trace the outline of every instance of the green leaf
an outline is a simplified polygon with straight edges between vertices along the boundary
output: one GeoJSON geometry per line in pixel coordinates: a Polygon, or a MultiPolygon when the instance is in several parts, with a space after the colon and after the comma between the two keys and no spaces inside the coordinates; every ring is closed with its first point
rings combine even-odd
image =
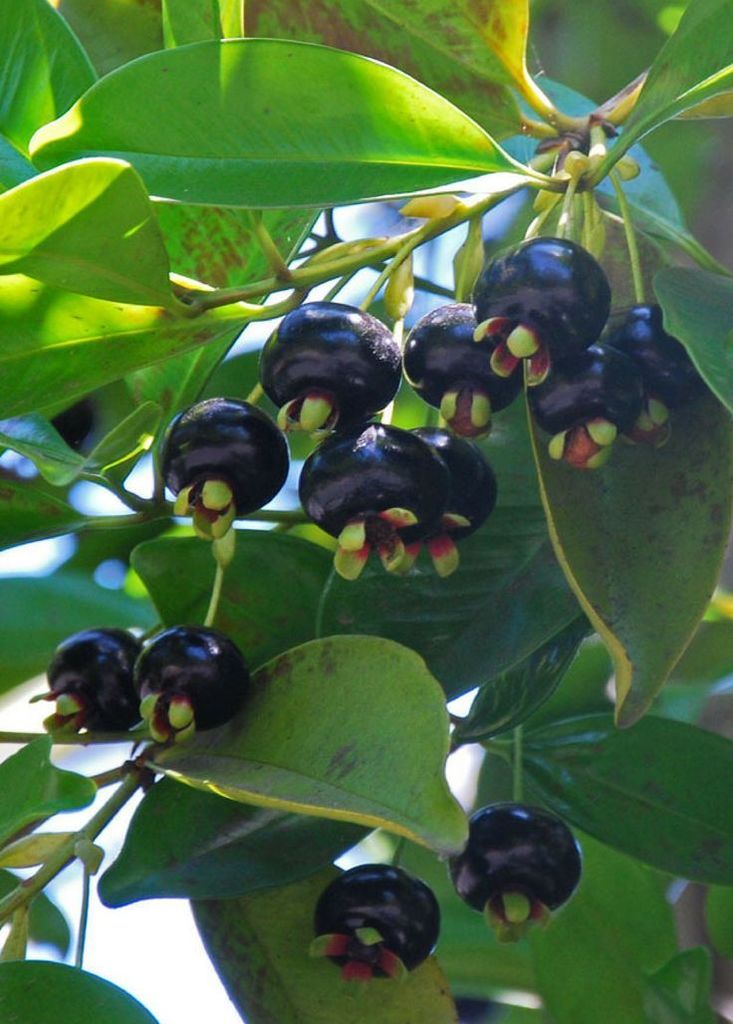
{"type": "Polygon", "coordinates": [[[533,930],[530,940],[539,992],[551,1019],[566,1024],[584,1024],[601,1019],[626,1024],[650,1024],[644,1005],[646,982],[644,972],[658,968],[676,952],[676,942],[672,913],[657,877],[643,866],[587,838],[580,837],[583,853],[583,874],[579,888],[564,907],[554,914],[547,928],[533,930]]]}
{"type": "Polygon", "coordinates": [[[161,17],[159,0],[142,3],[138,0],[54,0],[54,5],[82,42],[97,71],[101,75],[146,53],[163,48],[161,17]]]}
{"type": "Polygon", "coordinates": [[[70,164],[39,175],[0,196],[0,273],[9,274],[21,273],[67,290],[116,302],[168,306],[174,303],[168,277],[168,258],[150,201],[136,170],[119,160],[91,159],[70,164]]]}
{"type": "Polygon", "coordinates": [[[94,81],[94,72],[82,48],[63,20],[45,0],[15,0],[9,4],[4,4],[0,18],[0,53],[7,55],[0,68],[0,131],[24,154],[29,140],[36,129],[66,111],[94,81]]]}
{"type": "Polygon", "coordinates": [[[232,306],[193,318],[178,315],[171,310],[107,302],[54,288],[20,275],[0,277],[0,407],[5,417],[71,404],[77,398],[136,369],[200,346],[230,333],[235,322],[241,327],[244,319],[241,307],[232,306]]]}
{"type": "MultiPolygon", "coordinates": [[[[225,574],[216,625],[238,644],[251,667],[257,667],[292,647],[315,638],[315,618],[318,601],[331,567],[331,557],[321,548],[285,534],[257,531],[238,531],[235,558],[225,574]],[[298,598],[291,599],[294,587],[298,598]]],[[[143,580],[166,625],[204,620],[216,568],[209,545],[196,538],[163,538],[140,545],[133,553],[132,564],[143,580]],[[180,568],[186,566],[186,587],[180,585],[180,568]]]]}
{"type": "Polygon", "coordinates": [[[654,289],[664,312],[664,328],[684,345],[696,367],[710,388],[729,409],[733,410],[733,294],[733,279],[701,270],[675,267],[662,269],[654,278],[654,289]]]}
{"type": "Polygon", "coordinates": [[[155,1019],[141,1004],[125,991],[105,979],[63,964],[40,961],[15,961],[0,964],[0,1017],[7,1022],[30,1022],[51,1021],[55,1024],[79,1024],[80,1012],[93,1014],[95,1019],[104,1020],[105,1024],[156,1024],[155,1019]]]}
{"type": "Polygon", "coordinates": [[[535,437],[535,447],[544,503],[555,552],[580,603],[614,658],[618,724],[630,725],[645,713],[694,633],[718,577],[730,523],[731,430],[729,416],[712,396],[703,396],[673,414],[671,439],[662,449],[617,443],[610,463],[598,471],[581,472],[549,458],[545,435],[535,437]]]}
{"type": "Polygon", "coordinates": [[[222,38],[223,34],[220,21],[218,0],[162,0],[162,19],[165,48],[172,48],[199,41],[222,38]]]}
{"type": "Polygon", "coordinates": [[[368,566],[359,582],[345,581],[333,574],[324,593],[321,626],[321,635],[355,632],[387,637],[411,648],[424,657],[432,673],[439,679],[449,697],[481,685],[515,666],[578,616],[578,605],[565,584],[548,542],[540,510],[529,507],[495,509],[487,527],[460,544],[461,562],[458,570],[445,580],[437,577],[431,564],[424,560],[405,578],[395,578],[378,566],[368,566]]]}
{"type": "Polygon", "coordinates": [[[477,33],[472,22],[472,5],[447,5],[441,0],[424,0],[418,5],[401,0],[391,3],[380,0],[248,0],[246,8],[247,35],[318,42],[378,59],[400,68],[447,98],[488,131],[501,137],[516,132],[521,121],[516,101],[505,84],[507,77],[501,65],[477,33]]]}
{"type": "Polygon", "coordinates": [[[702,947],[682,951],[647,979],[644,997],[645,1019],[652,1024],[714,1024],[717,1019],[710,1006],[712,975],[712,965],[709,951],[702,947]]]}
{"type": "Polygon", "coordinates": [[[161,407],[154,402],[144,402],[112,429],[93,449],[85,461],[87,468],[107,470],[148,449],[152,444],[161,416],[161,407]]]}
{"type": "Polygon", "coordinates": [[[135,165],[153,194],[185,202],[257,207],[324,206],[434,187],[489,172],[521,170],[482,129],[446,100],[399,71],[366,58],[309,44],[253,39],[201,43],[144,57],[101,80],[64,116],[35,134],[33,156],[45,167],[90,154],[120,156],[135,165]],[[143,104],[147,116],[141,120],[135,111],[143,104]],[[294,118],[299,130],[293,136],[294,118]]]}
{"type": "Polygon", "coordinates": [[[605,647],[596,633],[582,643],[577,655],[562,679],[561,685],[554,692],[547,702],[540,706],[524,725],[529,729],[538,728],[548,722],[610,710],[611,702],[607,694],[607,687],[612,675],[611,660],[605,647]]]}
{"type": "Polygon", "coordinates": [[[329,864],[363,837],[365,830],[353,824],[285,813],[268,808],[247,806],[164,778],[148,792],[133,815],[120,855],[99,881],[99,894],[106,905],[116,907],[147,898],[182,897],[193,899],[225,899],[239,897],[260,889],[285,885],[314,873],[329,864]]]}
{"type": "Polygon", "coordinates": [[[155,764],[169,775],[240,801],[387,829],[445,852],[461,848],[467,832],[465,817],[448,790],[443,768],[448,748],[448,720],[441,690],[416,654],[388,641],[352,636],[309,642],[273,660],[253,676],[253,694],[237,717],[222,728],[198,734],[188,743],[160,752],[155,764]]]}
{"type": "Polygon", "coordinates": [[[702,621],[693,639],[675,668],[671,678],[675,682],[683,684],[692,684],[706,692],[708,686],[733,673],[733,622],[727,619],[722,621],[702,621]]]}
{"type": "Polygon", "coordinates": [[[447,984],[433,957],[411,972],[402,983],[377,982],[362,986],[340,984],[338,968],[325,958],[309,958],[307,954],[313,938],[313,910],[321,892],[337,873],[331,870],[294,885],[271,890],[234,901],[201,901],[194,903],[194,917],[209,956],[238,1012],[252,1024],[373,1024],[452,1024],[457,1019],[447,984]]]}
{"type": "Polygon", "coordinates": [[[604,174],[633,143],[666,121],[722,93],[731,91],[733,80],[733,27],[728,0],[693,0],[687,6],[677,29],[662,48],[652,65],[642,91],[618,141],[598,172],[604,174]]]}
{"type": "Polygon", "coordinates": [[[17,482],[11,478],[0,479],[0,550],[33,540],[57,536],[80,529],[91,520],[53,495],[45,493],[26,482],[17,482]]]}
{"type": "Polygon", "coordinates": [[[97,788],[91,780],[78,774],[56,768],[50,761],[51,737],[39,737],[0,764],[0,844],[5,842],[21,829],[47,816],[88,806],[94,798],[97,788]]]}
{"type": "Polygon", "coordinates": [[[32,413],[25,416],[6,420],[0,420],[0,446],[8,448],[32,460],[43,477],[50,483],[56,486],[63,486],[75,478],[84,464],[84,458],[67,445],[53,425],[39,414],[32,413]]]}
{"type": "Polygon", "coordinates": [[[733,884],[733,807],[727,795],[729,774],[733,768],[733,742],[691,725],[649,716],[628,730],[615,730],[611,715],[591,715],[550,724],[525,736],[524,765],[534,796],[560,815],[603,842],[660,869],[696,881],[733,884]]]}
{"type": "Polygon", "coordinates": [[[712,97],[685,111],[678,116],[683,119],[696,119],[721,118],[733,116],[733,91],[727,91],[712,97]]]}
{"type": "Polygon", "coordinates": [[[467,716],[456,725],[453,735],[454,743],[480,742],[507,731],[522,723],[550,697],[560,683],[575,655],[581,642],[588,634],[588,625],[585,617],[579,617],[513,668],[480,687],[467,716]]]}
{"type": "Polygon", "coordinates": [[[88,575],[64,570],[42,578],[0,578],[0,606],[4,610],[0,620],[0,648],[3,654],[0,664],[0,693],[45,670],[57,645],[68,636],[83,629],[104,626],[123,628],[134,626],[146,628],[153,624],[152,610],[148,602],[133,599],[122,591],[109,590],[98,585],[88,575]]]}
{"type": "MultiPolygon", "coordinates": [[[[70,929],[65,917],[55,904],[43,892],[35,896],[30,906],[29,921],[29,937],[32,941],[48,945],[57,951],[62,957],[66,956],[70,946],[71,938],[70,929]]],[[[21,879],[10,871],[0,870],[0,897],[4,897],[17,887],[21,879]]]]}
{"type": "Polygon", "coordinates": [[[30,178],[36,173],[35,169],[5,136],[0,135],[0,192],[13,187],[30,178]]]}
{"type": "Polygon", "coordinates": [[[722,957],[733,958],[733,886],[716,886],[708,886],[706,897],[705,912],[706,925],[713,947],[722,957]]]}

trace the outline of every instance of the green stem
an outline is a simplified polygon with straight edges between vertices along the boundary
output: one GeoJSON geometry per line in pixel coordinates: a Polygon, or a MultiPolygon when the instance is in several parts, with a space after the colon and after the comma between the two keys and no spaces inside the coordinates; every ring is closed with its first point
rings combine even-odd
{"type": "Polygon", "coordinates": [[[392,865],[396,867],[399,866],[404,850],[406,843],[406,837],[400,836],[398,839],[393,852],[392,859],[392,865]]]}
{"type": "Polygon", "coordinates": [[[256,405],[264,395],[264,390],[260,382],[257,382],[250,391],[246,397],[245,402],[256,405]]]}
{"type": "Polygon", "coordinates": [[[242,517],[245,520],[260,522],[279,523],[285,523],[291,525],[301,524],[310,522],[309,518],[302,509],[294,510],[268,510],[262,509],[242,517]]]}
{"type": "Polygon", "coordinates": [[[22,882],[0,901],[0,923],[9,919],[18,908],[28,905],[32,899],[70,863],[76,858],[75,850],[78,842],[83,839],[94,840],[123,807],[137,790],[146,769],[134,769],[126,777],[111,797],[89,821],[85,827],[76,833],[53,854],[36,873],[22,882]]]}
{"type": "Polygon", "coordinates": [[[634,229],[630,207],[617,173],[613,171],[609,176],[615,191],[622,217],[632,274],[634,293],[637,304],[643,304],[645,300],[643,278],[639,253],[636,236],[634,229]]]}
{"type": "Polygon", "coordinates": [[[286,282],[291,282],[291,273],[286,263],[274,242],[262,219],[261,211],[248,211],[251,228],[270,266],[281,281],[286,282]]]}
{"type": "Polygon", "coordinates": [[[425,227],[413,233],[388,264],[380,273],[360,305],[361,310],[366,311],[378,294],[381,288],[404,261],[422,241],[421,233],[433,222],[429,222],[425,227]]]}
{"type": "MultiPolygon", "coordinates": [[[[480,216],[509,195],[523,187],[537,188],[552,187],[552,182],[544,175],[528,170],[526,178],[519,184],[498,194],[471,197],[463,201],[450,216],[432,221],[420,228],[382,240],[370,248],[329,261],[317,262],[299,267],[291,271],[291,285],[300,291],[307,291],[317,285],[355,272],[360,269],[391,260],[416,235],[421,243],[441,235],[475,216],[480,216]]],[[[278,290],[283,284],[277,277],[271,276],[244,286],[207,291],[190,291],[186,315],[194,317],[214,308],[247,301],[278,290]]],[[[278,316],[298,302],[291,299],[269,306],[252,306],[246,313],[248,319],[266,319],[278,316]]]]}
{"type": "Polygon", "coordinates": [[[26,744],[43,737],[50,737],[54,745],[76,745],[85,746],[99,743],[103,744],[131,742],[149,738],[149,731],[145,729],[139,731],[133,730],[125,732],[88,732],[80,734],[72,733],[23,732],[5,731],[0,731],[0,743],[19,744],[26,744]]]}
{"type": "Polygon", "coordinates": [[[523,799],[523,728],[520,724],[513,731],[512,783],[513,801],[517,803],[521,803],[523,799]]]}
{"type": "Polygon", "coordinates": [[[569,236],[573,218],[573,211],[574,201],[578,180],[577,178],[573,177],[568,180],[567,186],[563,200],[561,212],[558,222],[557,233],[559,238],[565,239],[569,236]]]}
{"type": "Polygon", "coordinates": [[[224,569],[217,561],[216,569],[209,606],[203,623],[204,627],[212,627],[216,617],[224,579],[224,569]]]}
{"type": "Polygon", "coordinates": [[[82,970],[83,964],[84,952],[88,920],[90,889],[90,875],[85,866],[83,874],[82,893],[82,900],[79,924],[79,929],[76,948],[75,967],[82,970]]]}

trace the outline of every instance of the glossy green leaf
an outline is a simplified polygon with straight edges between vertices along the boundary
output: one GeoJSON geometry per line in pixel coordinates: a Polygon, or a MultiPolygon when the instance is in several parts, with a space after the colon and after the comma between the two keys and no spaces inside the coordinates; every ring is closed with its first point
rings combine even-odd
{"type": "Polygon", "coordinates": [[[522,723],[550,697],[560,683],[575,655],[581,642],[588,634],[588,624],[583,616],[575,620],[513,668],[480,687],[468,714],[455,728],[453,735],[454,743],[480,742],[507,731],[522,723]]]}
{"type": "Polygon", "coordinates": [[[0,480],[0,550],[33,540],[56,536],[80,529],[90,521],[87,517],[53,495],[45,493],[25,482],[19,482],[9,477],[0,480]]]}
{"type": "Polygon", "coordinates": [[[714,683],[726,676],[733,674],[733,622],[727,619],[722,621],[702,621],[692,641],[682,657],[675,667],[671,680],[678,683],[695,685],[703,689],[709,684],[714,683]]]}
{"type": "Polygon", "coordinates": [[[97,71],[101,75],[146,53],[163,48],[160,0],[57,0],[53,4],[81,41],[97,71]]]}
{"type": "Polygon", "coordinates": [[[505,84],[507,76],[500,63],[475,30],[473,22],[473,5],[447,5],[441,0],[423,0],[419,5],[402,0],[391,3],[384,0],[246,0],[246,27],[248,35],[320,42],[381,60],[403,70],[450,100],[488,131],[501,137],[516,131],[521,120],[515,98],[505,84]]]}
{"type": "MultiPolygon", "coordinates": [[[[40,578],[0,578],[0,606],[4,610],[0,620],[0,648],[3,654],[0,664],[0,693],[45,670],[57,645],[68,636],[85,628],[105,626],[124,628],[131,626],[146,628],[153,624],[152,608],[147,601],[133,599],[123,592],[106,589],[95,583],[91,576],[63,569],[54,574],[40,578]]],[[[39,725],[42,716],[39,709],[39,725]]]]}
{"type": "Polygon", "coordinates": [[[239,1013],[251,1024],[372,1024],[454,1024],[457,1018],[444,976],[433,957],[417,968],[401,984],[377,983],[363,986],[340,984],[338,968],[324,958],[309,958],[308,949],[313,938],[313,909],[320,893],[337,873],[329,870],[292,886],[270,890],[234,901],[200,901],[194,904],[194,917],[208,954],[239,1013]]]}
{"type": "Polygon", "coordinates": [[[715,1024],[717,1017],[710,1006],[712,975],[712,965],[709,951],[702,947],[684,950],[647,978],[643,1000],[648,1022],[652,1024],[715,1024]]]}
{"type": "Polygon", "coordinates": [[[597,1020],[600,1007],[606,1020],[626,1024],[652,1024],[645,1010],[646,972],[659,968],[676,952],[676,941],[672,913],[656,876],[643,866],[587,838],[580,837],[583,853],[583,875],[578,889],[565,906],[555,913],[546,929],[534,929],[530,939],[539,992],[552,1019],[563,1024],[585,1024],[597,1020]]]}
{"type": "Polygon", "coordinates": [[[547,722],[600,712],[608,712],[613,705],[608,695],[608,683],[612,676],[612,665],[607,650],[596,633],[583,642],[576,657],[563,677],[561,684],[550,697],[525,723],[526,729],[538,728],[547,722]]]}
{"type": "Polygon", "coordinates": [[[13,187],[32,177],[37,172],[31,163],[13,146],[11,142],[0,134],[0,193],[13,187]]]}
{"type": "Polygon", "coordinates": [[[733,27],[728,0],[693,0],[687,6],[677,29],[658,54],[652,65],[642,91],[618,141],[611,151],[602,169],[610,167],[633,143],[666,121],[722,93],[730,92],[733,82],[733,27]]]}
{"type": "Polygon", "coordinates": [[[733,884],[733,807],[728,795],[728,782],[733,765],[733,742],[691,725],[649,716],[628,730],[615,730],[611,715],[591,715],[550,724],[525,736],[525,768],[535,797],[563,817],[607,844],[662,870],[697,881],[733,884]]]}
{"type": "Polygon", "coordinates": [[[165,47],[171,48],[205,40],[222,38],[218,0],[162,0],[162,21],[165,47]]]}
{"type": "MultiPolygon", "coordinates": [[[[55,904],[42,891],[31,902],[29,917],[29,937],[31,941],[50,946],[63,957],[67,954],[71,941],[71,933],[65,917],[55,904]]],[[[19,884],[21,878],[8,871],[0,870],[0,897],[7,895],[19,884]]]]}
{"type": "Polygon", "coordinates": [[[21,152],[25,152],[31,135],[39,127],[66,111],[94,81],[94,72],[78,41],[65,23],[45,0],[15,0],[4,5],[0,14],[0,53],[6,56],[0,67],[0,130],[21,152]]]}
{"type": "Polygon", "coordinates": [[[135,169],[119,160],[91,159],[69,164],[39,175],[0,196],[0,273],[9,274],[20,273],[70,291],[109,300],[144,305],[172,305],[174,301],[168,280],[168,259],[150,200],[135,169]]]}
{"type": "Polygon", "coordinates": [[[729,409],[733,411],[733,279],[701,270],[675,267],[662,269],[655,277],[654,286],[657,297],[663,309],[665,329],[684,344],[695,365],[711,389],[729,409]]]}
{"type": "Polygon", "coordinates": [[[418,876],[433,890],[441,908],[441,928],[437,954],[441,968],[445,973],[454,997],[492,998],[499,989],[536,993],[534,967],[527,943],[505,944],[498,941],[482,915],[471,908],[458,897],[451,881],[446,864],[428,850],[408,843],[400,851],[400,864],[418,876]]]}
{"type": "Polygon", "coordinates": [[[333,574],[323,595],[321,635],[356,632],[387,637],[411,648],[421,654],[450,697],[480,685],[515,666],[578,616],[578,605],[565,584],[550,547],[539,510],[531,507],[497,508],[486,527],[460,544],[460,568],[446,580],[438,577],[427,558],[405,578],[395,578],[377,565],[368,567],[358,582],[345,581],[333,574]]]}
{"type": "Polygon", "coordinates": [[[250,39],[201,43],[145,57],[101,80],[64,116],[35,134],[33,156],[45,168],[83,155],[112,155],[127,159],[138,169],[152,194],[187,202],[263,207],[327,206],[448,184],[474,175],[519,169],[482,129],[447,101],[403,73],[369,59],[315,45],[250,39]],[[137,117],[136,105],[145,105],[146,118],[137,117]]]}
{"type": "Polygon", "coordinates": [[[693,107],[684,111],[679,117],[686,119],[696,119],[721,118],[733,116],[733,89],[716,95],[707,100],[705,100],[693,107]]]}
{"type": "Polygon", "coordinates": [[[164,778],[148,792],[132,817],[120,855],[99,880],[99,894],[106,905],[116,907],[141,899],[171,897],[198,899],[225,899],[239,897],[260,889],[285,885],[314,873],[329,864],[363,837],[364,829],[350,823],[317,819],[262,807],[247,806],[164,778]]]}
{"type": "Polygon", "coordinates": [[[274,659],[254,675],[252,695],[238,716],[222,728],[197,734],[190,742],[158,753],[155,764],[169,775],[240,801],[387,829],[442,851],[459,849],[466,839],[466,818],[448,790],[443,768],[448,748],[448,720],[441,689],[415,653],[385,640],[352,636],[309,642],[274,659]]]}
{"type": "Polygon", "coordinates": [[[156,1024],[155,1019],[139,1002],[121,988],[102,978],[63,964],[41,961],[17,961],[0,964],[0,1018],[10,1023],[37,1024],[53,1021],[53,1024],[79,1024],[81,1012],[109,1024],[156,1024]]]}
{"type": "Polygon", "coordinates": [[[9,448],[33,461],[44,479],[56,486],[62,486],[75,478],[84,465],[84,458],[73,449],[69,447],[52,424],[40,414],[31,413],[25,416],[6,420],[0,420],[0,446],[9,448]]]}
{"type": "Polygon", "coordinates": [[[5,842],[19,830],[47,816],[86,807],[94,798],[96,788],[93,782],[85,777],[72,772],[58,769],[50,762],[51,737],[39,737],[0,764],[0,843],[5,842]]]}
{"type": "Polygon", "coordinates": [[[161,416],[161,407],[154,402],[144,402],[109,432],[92,450],[86,460],[86,466],[90,469],[109,469],[118,464],[125,462],[132,456],[149,448],[153,442],[161,416]]]}
{"type": "Polygon", "coordinates": [[[599,471],[581,472],[549,458],[546,435],[537,434],[535,442],[543,499],[556,555],[581,605],[606,644],[614,660],[619,725],[630,725],[644,714],[687,645],[704,612],[719,573],[730,524],[731,428],[728,414],[711,395],[685,405],[672,419],[672,439],[661,449],[617,442],[610,462],[599,471]]]}
{"type": "MultiPolygon", "coordinates": [[[[242,531],[237,533],[237,545],[234,561],[226,572],[215,625],[236,641],[253,669],[290,648],[315,638],[315,621],[317,604],[331,566],[330,555],[319,547],[280,533],[242,531]]],[[[145,583],[166,625],[203,621],[208,605],[215,569],[210,546],[197,538],[165,538],[140,545],[133,554],[132,564],[145,583]],[[186,587],[181,587],[180,566],[186,566],[186,587]]]]}
{"type": "Polygon", "coordinates": [[[708,886],[706,897],[705,912],[706,925],[713,947],[722,957],[733,958],[733,886],[708,886]]]}
{"type": "Polygon", "coordinates": [[[177,353],[196,348],[231,332],[234,323],[243,323],[242,311],[236,305],[192,319],[158,307],[146,307],[107,302],[54,288],[20,275],[0,277],[0,407],[5,418],[71,403],[77,398],[136,369],[165,359],[177,353]]]}

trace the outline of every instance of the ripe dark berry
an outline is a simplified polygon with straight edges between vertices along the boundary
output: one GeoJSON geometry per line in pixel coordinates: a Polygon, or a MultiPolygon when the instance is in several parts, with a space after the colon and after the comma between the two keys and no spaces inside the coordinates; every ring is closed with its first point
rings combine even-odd
{"type": "Polygon", "coordinates": [[[584,248],[570,241],[557,238],[541,237],[528,240],[516,247],[498,254],[484,269],[475,287],[473,298],[478,322],[477,338],[490,337],[494,350],[491,362],[496,373],[507,376],[514,371],[522,359],[528,359],[527,383],[531,385],[539,384],[547,377],[552,362],[580,353],[597,340],[609,316],[611,295],[609,283],[601,266],[584,248]]]}
{"type": "Polygon", "coordinates": [[[387,571],[403,571],[405,544],[419,540],[437,524],[444,510],[450,484],[448,469],[443,461],[424,441],[407,431],[379,424],[371,424],[329,438],[306,460],[300,477],[299,492],[302,505],[310,519],[339,541],[334,567],[344,578],[355,579],[361,573],[371,550],[375,547],[387,571]]]}
{"type": "Polygon", "coordinates": [[[42,695],[44,700],[56,700],[56,713],[48,718],[46,724],[51,731],[62,728],[78,730],[84,727],[93,730],[126,730],[139,721],[138,701],[133,683],[133,667],[141,649],[140,641],[125,630],[99,628],[82,631],[66,638],[57,648],[47,670],[50,693],[42,695]]]}
{"type": "Polygon", "coordinates": [[[596,468],[606,462],[617,434],[631,430],[642,409],[642,382],[637,368],[629,358],[612,348],[594,346],[556,365],[551,377],[529,394],[530,408],[541,429],[553,435],[548,449],[552,458],[564,460],[574,467],[584,469],[596,468]]]}
{"type": "Polygon", "coordinates": [[[195,729],[204,730],[224,724],[237,713],[249,691],[249,672],[241,653],[234,643],[220,632],[204,627],[177,626],[161,632],[145,645],[135,665],[134,678],[140,702],[140,714],[149,724],[152,736],[159,742],[187,738],[195,729]]]}
{"type": "Polygon", "coordinates": [[[474,308],[468,304],[453,304],[440,307],[423,316],[412,329],[407,339],[404,354],[404,372],[409,383],[428,404],[438,409],[454,433],[467,437],[485,436],[489,432],[492,414],[508,406],[518,395],[522,385],[520,376],[515,374],[507,377],[497,375],[491,368],[492,343],[488,338],[475,342],[474,335],[477,326],[474,308]]]}
{"type": "Polygon", "coordinates": [[[425,883],[401,868],[382,864],[360,866],[345,872],[328,885],[317,902],[314,917],[314,928],[317,938],[311,948],[312,955],[324,955],[342,967],[342,976],[349,980],[362,980],[386,976],[395,977],[418,966],[432,953],[438,938],[440,927],[440,911],[435,896],[425,883]]]}
{"type": "Polygon", "coordinates": [[[80,450],[91,434],[95,426],[96,414],[94,403],[88,398],[83,398],[66,409],[54,416],[51,422],[66,443],[76,450],[80,450]]]}
{"type": "Polygon", "coordinates": [[[400,383],[401,365],[400,350],[390,330],[378,319],[356,307],[332,302],[312,302],[300,306],[286,316],[264,346],[260,360],[260,376],[263,390],[280,409],[278,423],[282,429],[302,429],[310,433],[319,433],[363,421],[385,407],[394,396],[400,383]]]}
{"type": "Polygon", "coordinates": [[[289,463],[287,444],[283,436],[269,416],[251,404],[237,399],[211,398],[196,404],[177,416],[170,424],[163,442],[161,457],[162,472],[167,486],[177,497],[176,513],[193,512],[196,531],[207,539],[221,537],[229,528],[233,519],[257,510],[274,498],[286,480],[289,463]]]}
{"type": "MultiPolygon", "coordinates": [[[[416,428],[413,433],[429,445],[445,462],[451,478],[445,510],[438,525],[426,536],[425,542],[439,576],[447,576],[458,567],[459,557],[455,542],[470,535],[484,523],[496,505],[497,487],[495,475],[480,449],[474,442],[454,436],[448,431],[433,427],[416,428]]],[[[420,541],[407,547],[407,554],[414,559],[418,554],[420,541]]]]}
{"type": "Polygon", "coordinates": [[[644,387],[644,408],[631,435],[633,439],[650,441],[658,446],[669,438],[668,410],[676,408],[703,391],[704,384],[682,344],[663,329],[662,309],[657,305],[642,305],[633,306],[619,318],[614,318],[603,338],[603,343],[621,351],[635,362],[641,374],[644,387]]]}
{"type": "Polygon", "coordinates": [[[581,860],[579,847],[567,826],[553,815],[534,807],[513,803],[501,803],[482,808],[470,818],[468,841],[463,851],[449,861],[450,874],[458,895],[470,906],[486,915],[501,940],[511,941],[521,936],[531,921],[541,919],[568,900],[579,882],[581,871],[581,860]]]}

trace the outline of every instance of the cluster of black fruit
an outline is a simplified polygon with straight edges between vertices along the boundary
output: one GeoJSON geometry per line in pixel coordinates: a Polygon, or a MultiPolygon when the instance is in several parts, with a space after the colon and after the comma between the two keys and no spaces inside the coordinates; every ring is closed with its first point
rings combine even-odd
{"type": "Polygon", "coordinates": [[[496,484],[493,472],[478,447],[435,427],[408,431],[372,420],[396,395],[402,376],[402,353],[392,333],[380,320],[357,308],[333,302],[314,302],[301,306],[287,315],[262,349],[259,374],[264,391],[280,409],[278,422],[283,430],[302,429],[319,439],[327,436],[303,465],[299,488],[302,505],[310,519],[339,541],[334,565],[343,578],[356,579],[374,550],[387,570],[401,574],[410,570],[424,542],[439,574],[448,575],[459,563],[454,541],[470,534],[485,522],[496,502],[496,484]]]}
{"type": "MultiPolygon", "coordinates": [[[[462,852],[449,860],[449,870],[457,894],[472,908],[483,913],[501,941],[516,941],[533,923],[544,921],[551,912],[567,901],[581,878],[580,850],[570,831],[559,819],[537,808],[515,803],[502,803],[481,808],[470,819],[468,842],[462,852]]],[[[325,956],[342,967],[342,975],[348,980],[368,980],[373,977],[398,977],[422,963],[436,947],[440,928],[440,911],[434,894],[426,884],[397,865],[369,864],[353,868],[336,878],[322,893],[315,908],[312,954],[325,956]]]]}

